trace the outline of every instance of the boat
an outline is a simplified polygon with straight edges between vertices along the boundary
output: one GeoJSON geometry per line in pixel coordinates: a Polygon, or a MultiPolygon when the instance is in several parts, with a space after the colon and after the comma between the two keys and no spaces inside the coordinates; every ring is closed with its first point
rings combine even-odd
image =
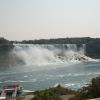
{"type": "MultiPolygon", "coordinates": [[[[3,86],[3,88],[1,90],[0,97],[2,98],[15,97],[19,96],[22,92],[23,88],[22,86],[18,85],[5,85],[7,86],[3,86]]],[[[0,100],[4,100],[6,99],[2,99],[0,100]]]]}

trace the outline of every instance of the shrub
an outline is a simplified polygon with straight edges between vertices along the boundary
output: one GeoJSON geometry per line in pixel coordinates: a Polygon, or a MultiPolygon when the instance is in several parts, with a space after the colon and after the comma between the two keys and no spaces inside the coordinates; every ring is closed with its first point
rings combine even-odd
{"type": "Polygon", "coordinates": [[[92,79],[90,84],[86,87],[81,88],[83,89],[78,90],[77,94],[72,98],[69,100],[82,100],[94,98],[99,98],[100,96],[100,77],[97,77],[92,79]]]}
{"type": "Polygon", "coordinates": [[[61,87],[59,84],[58,86],[54,88],[50,88],[46,90],[41,91],[37,91],[33,94],[35,94],[35,98],[32,100],[61,100],[60,96],[62,95],[71,94],[75,92],[69,89],[65,89],[67,88],[61,87]]]}

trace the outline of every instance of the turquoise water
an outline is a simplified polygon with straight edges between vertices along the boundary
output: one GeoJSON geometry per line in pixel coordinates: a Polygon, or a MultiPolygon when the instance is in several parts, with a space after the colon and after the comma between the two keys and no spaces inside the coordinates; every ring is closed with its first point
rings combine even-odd
{"type": "Polygon", "coordinates": [[[89,83],[91,79],[92,78],[97,76],[100,75],[100,63],[98,62],[87,62],[82,63],[82,62],[80,63],[60,63],[56,64],[38,65],[32,65],[12,67],[0,67],[0,87],[4,86],[2,85],[14,84],[18,84],[23,85],[24,89],[35,90],[45,89],[56,85],[57,84],[61,84],[63,86],[68,87],[74,89],[78,89],[83,86],[89,83]]]}

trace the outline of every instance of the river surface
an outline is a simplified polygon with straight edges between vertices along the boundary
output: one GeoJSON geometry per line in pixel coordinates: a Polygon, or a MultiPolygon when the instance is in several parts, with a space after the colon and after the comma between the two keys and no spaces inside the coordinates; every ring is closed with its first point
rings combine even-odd
{"type": "Polygon", "coordinates": [[[87,62],[69,63],[61,63],[51,64],[41,65],[41,63],[40,61],[40,65],[28,65],[13,67],[15,66],[9,67],[0,67],[0,87],[5,86],[3,85],[19,84],[23,86],[25,88],[23,89],[34,90],[34,91],[37,90],[44,89],[55,86],[58,84],[62,84],[60,85],[74,89],[78,89],[83,86],[89,83],[92,78],[100,75],[100,62],[95,62],[89,61],[91,62],[87,62]]]}

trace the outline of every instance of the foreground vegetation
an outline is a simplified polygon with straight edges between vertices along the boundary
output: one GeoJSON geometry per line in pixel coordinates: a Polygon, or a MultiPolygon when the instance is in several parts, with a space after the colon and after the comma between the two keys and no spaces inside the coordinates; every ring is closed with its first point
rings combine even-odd
{"type": "Polygon", "coordinates": [[[54,88],[50,88],[46,90],[41,91],[37,91],[33,94],[35,94],[35,98],[32,100],[61,100],[60,96],[63,95],[71,94],[75,94],[75,91],[68,89],[65,88],[60,86],[59,84],[58,86],[54,88]]]}
{"type": "Polygon", "coordinates": [[[62,100],[60,97],[60,96],[65,95],[71,95],[69,94],[73,95],[72,94],[76,95],[68,100],[85,100],[95,98],[100,98],[100,77],[95,77],[97,78],[93,78],[90,83],[90,84],[84,87],[83,87],[77,91],[72,91],[74,90],[67,89],[63,87],[62,88],[59,84],[58,86],[54,88],[50,88],[46,90],[41,91],[37,91],[34,93],[35,97],[33,100],[62,100]]]}
{"type": "Polygon", "coordinates": [[[82,100],[94,98],[100,98],[100,77],[97,77],[92,79],[90,84],[86,87],[81,88],[83,89],[78,90],[76,95],[72,98],[69,100],[82,100]]]}

